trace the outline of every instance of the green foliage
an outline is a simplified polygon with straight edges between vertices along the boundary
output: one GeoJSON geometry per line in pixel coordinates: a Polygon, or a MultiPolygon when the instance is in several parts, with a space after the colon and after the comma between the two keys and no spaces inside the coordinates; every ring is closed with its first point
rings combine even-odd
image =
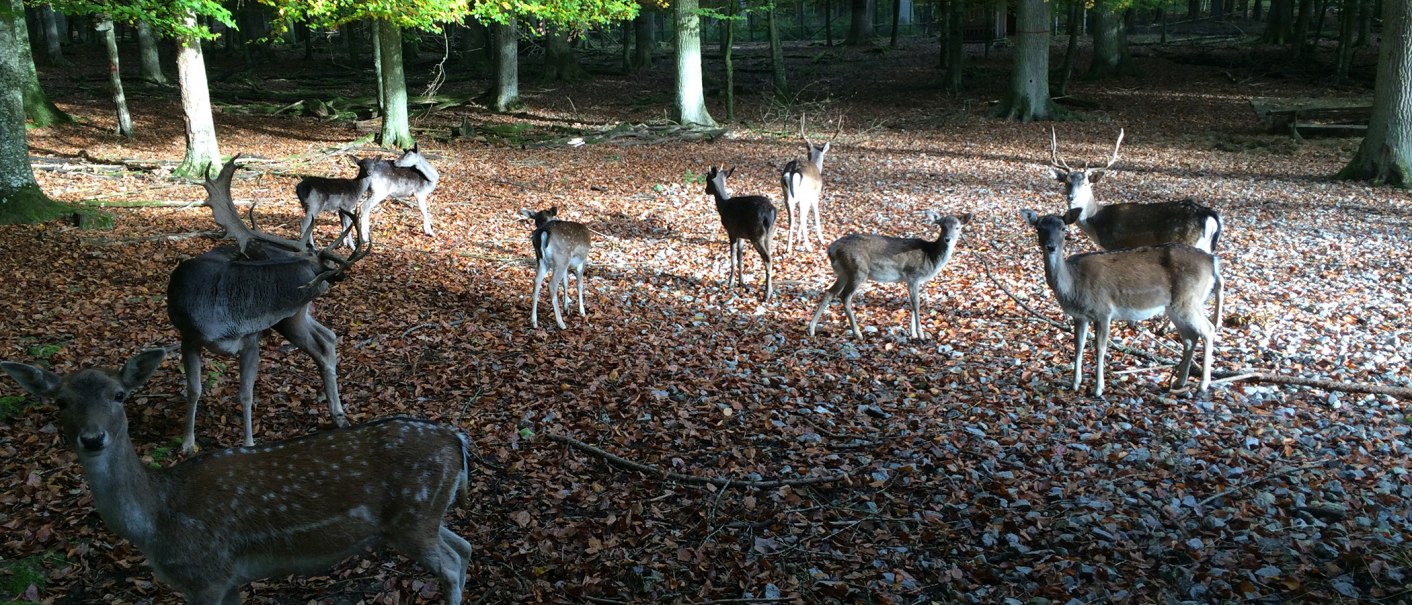
{"type": "Polygon", "coordinates": [[[32,405],[33,401],[26,397],[20,396],[5,396],[0,398],[0,422],[6,422],[12,418],[17,417],[32,405]]]}
{"type": "Polygon", "coordinates": [[[31,346],[27,352],[32,358],[46,362],[52,359],[56,354],[62,350],[63,345],[55,343],[43,344],[31,346]]]}
{"type": "Polygon", "coordinates": [[[696,184],[697,185],[704,185],[706,181],[704,174],[697,174],[688,168],[683,175],[683,182],[688,185],[696,184]]]}
{"type": "Polygon", "coordinates": [[[171,460],[175,452],[179,452],[182,444],[182,438],[178,437],[172,437],[166,444],[155,447],[150,454],[150,466],[154,468],[161,468],[164,462],[171,460]]]}
{"type": "Polygon", "coordinates": [[[46,565],[61,565],[66,561],[61,554],[52,552],[10,561],[0,561],[0,596],[11,597],[23,594],[31,585],[41,588],[46,584],[46,565]]]}
{"type": "Polygon", "coordinates": [[[209,40],[218,36],[198,21],[193,25],[188,25],[187,18],[192,15],[211,18],[229,27],[236,27],[231,14],[218,0],[55,0],[52,4],[55,10],[68,14],[108,14],[114,21],[129,24],[145,22],[161,35],[169,37],[195,37],[209,40]]]}

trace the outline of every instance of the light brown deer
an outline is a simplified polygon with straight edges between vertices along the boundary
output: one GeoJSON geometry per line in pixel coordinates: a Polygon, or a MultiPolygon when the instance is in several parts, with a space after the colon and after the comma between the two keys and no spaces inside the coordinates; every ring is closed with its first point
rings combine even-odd
{"type": "Polygon", "coordinates": [[[1078,391],[1082,374],[1082,357],[1089,323],[1096,325],[1096,382],[1093,395],[1102,396],[1104,389],[1104,369],[1111,321],[1140,321],[1164,312],[1180,334],[1183,344],[1183,355],[1178,367],[1173,388],[1181,388],[1187,382],[1197,340],[1205,343],[1200,391],[1209,388],[1214,339],[1222,310],[1222,283],[1219,260],[1207,252],[1185,244],[1168,244],[1115,251],[1064,256],[1065,225],[1077,222],[1080,209],[1071,209],[1063,216],[1038,214],[1030,210],[1021,210],[1022,216],[1036,231],[1043,256],[1046,279],[1065,314],[1073,319],[1076,342],[1073,389],[1078,391]],[[1205,300],[1215,293],[1215,314],[1209,322],[1204,315],[1205,300]]]}
{"type": "Polygon", "coordinates": [[[1221,216],[1212,209],[1189,200],[1148,203],[1126,203],[1099,205],[1093,193],[1093,184],[1098,183],[1117,161],[1124,134],[1121,129],[1113,152],[1106,165],[1100,168],[1071,169],[1059,156],[1057,150],[1057,134],[1052,128],[1050,176],[1063,184],[1069,207],[1081,210],[1077,224],[1088,237],[1105,250],[1113,250],[1170,243],[1183,243],[1211,253],[1216,251],[1223,228],[1221,216]]]}
{"type": "Polygon", "coordinates": [[[781,178],[789,224],[786,240],[786,252],[792,252],[796,231],[804,249],[812,250],[813,246],[807,232],[809,217],[812,212],[815,236],[820,245],[824,245],[819,208],[823,185],[822,171],[824,158],[834,141],[841,132],[842,120],[832,138],[820,145],[813,144],[806,135],[804,117],[801,115],[800,135],[806,145],[807,161],[791,160],[783,168],[781,178]]]}
{"type": "Polygon", "coordinates": [[[467,494],[469,474],[466,437],[452,427],[409,418],[391,418],[346,429],[329,430],[256,448],[243,447],[212,452],[166,468],[152,469],[138,457],[129,436],[125,404],[163,362],[164,349],[141,351],[117,370],[88,368],[64,376],[22,363],[3,362],[0,367],[32,395],[57,402],[64,437],[75,449],[99,515],[111,530],[132,542],[146,556],[157,578],[182,592],[189,603],[200,605],[238,605],[241,586],[256,579],[319,570],[380,544],[389,545],[422,564],[440,578],[445,604],[460,605],[473,547],[446,527],[443,519],[457,491],[467,494]]]}
{"type": "Polygon", "coordinates": [[[537,310],[542,284],[546,275],[550,275],[550,292],[557,326],[562,330],[566,327],[562,318],[558,294],[562,285],[565,307],[569,305],[568,273],[571,268],[576,276],[578,295],[578,309],[581,317],[586,314],[583,301],[584,269],[591,246],[591,239],[589,229],[581,223],[557,219],[558,206],[536,212],[526,209],[521,209],[521,217],[534,221],[536,228],[532,233],[531,239],[536,259],[536,271],[532,297],[531,328],[537,328],[537,310]]]}
{"type": "Polygon", "coordinates": [[[911,315],[909,334],[914,339],[926,338],[920,322],[921,286],[936,275],[951,257],[963,226],[970,221],[972,214],[946,216],[933,209],[925,212],[929,221],[941,229],[935,241],[916,238],[902,238],[871,234],[851,234],[835,241],[828,247],[828,256],[837,279],[823,294],[815,313],[808,325],[808,334],[813,337],[817,322],[833,298],[840,298],[849,323],[856,338],[863,339],[852,306],[852,299],[859,287],[870,281],[886,283],[906,283],[908,287],[911,315]]]}

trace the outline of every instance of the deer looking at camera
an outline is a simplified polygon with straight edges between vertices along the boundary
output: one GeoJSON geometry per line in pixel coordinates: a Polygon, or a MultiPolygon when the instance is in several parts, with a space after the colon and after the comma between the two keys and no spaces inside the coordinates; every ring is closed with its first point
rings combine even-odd
{"type": "Polygon", "coordinates": [[[907,283],[911,314],[909,334],[914,339],[926,338],[920,322],[921,287],[939,272],[953,254],[963,226],[970,221],[972,214],[946,216],[935,210],[927,210],[927,221],[941,228],[935,241],[916,238],[902,238],[871,234],[850,234],[835,241],[827,248],[830,262],[837,279],[824,293],[808,327],[808,335],[814,336],[817,323],[833,298],[840,298],[854,336],[861,340],[862,334],[852,307],[852,300],[859,287],[870,281],[886,283],[907,283]]]}
{"type": "Polygon", "coordinates": [[[562,285],[565,308],[569,305],[568,271],[572,269],[576,275],[578,294],[578,307],[580,316],[586,315],[583,302],[584,268],[591,246],[590,233],[586,226],[578,222],[564,221],[557,218],[558,208],[554,207],[547,210],[535,212],[525,209],[521,209],[521,216],[534,222],[536,228],[530,236],[536,259],[536,274],[533,288],[531,320],[532,328],[537,328],[537,308],[542,283],[546,275],[552,274],[550,278],[550,292],[557,326],[562,330],[566,328],[561,313],[558,293],[562,285]]]}
{"type": "Polygon", "coordinates": [[[346,429],[325,431],[256,448],[234,448],[199,456],[167,468],[152,469],[139,458],[130,439],[125,405],[161,364],[166,352],[159,348],[138,353],[117,370],[88,368],[64,376],[22,363],[3,362],[0,368],[36,397],[57,402],[64,438],[75,449],[97,510],[109,529],[132,542],[146,557],[157,578],[182,592],[189,603],[200,605],[239,605],[241,586],[256,579],[321,570],[369,548],[388,544],[432,571],[441,582],[444,604],[460,605],[473,547],[446,527],[444,518],[457,491],[467,496],[469,474],[466,438],[448,426],[407,418],[391,418],[346,429]]]}
{"type": "Polygon", "coordinates": [[[801,116],[800,135],[806,145],[807,161],[791,160],[784,166],[781,177],[787,213],[790,222],[787,234],[786,251],[791,253],[797,233],[805,250],[812,250],[813,246],[807,234],[809,214],[813,214],[815,235],[820,245],[824,245],[819,208],[823,183],[822,172],[824,157],[841,131],[842,119],[833,137],[821,145],[812,144],[805,133],[803,116],[801,116]]]}
{"type": "Polygon", "coordinates": [[[374,158],[354,160],[360,168],[360,178],[366,178],[368,196],[363,202],[359,217],[360,222],[359,229],[364,242],[370,237],[370,216],[379,204],[387,198],[399,198],[414,197],[423,221],[423,232],[429,236],[435,236],[426,200],[438,185],[440,176],[438,172],[419,151],[419,146],[415,146],[392,161],[374,158]]]}
{"type": "Polygon", "coordinates": [[[182,448],[185,453],[195,450],[195,417],[202,390],[202,350],[238,357],[240,368],[239,400],[242,408],[246,446],[253,445],[252,409],[254,388],[259,364],[259,340],[271,328],[314,359],[323,380],[324,391],[334,420],[340,427],[347,425],[337,386],[336,334],[312,317],[311,302],[327,291],[330,282],[340,280],[349,267],[369,253],[368,243],[361,232],[358,246],[347,259],[334,254],[330,249],[317,250],[307,244],[283,239],[245,226],[232,203],[230,186],[238,155],[224,166],[215,182],[207,178],[204,183],[213,217],[237,245],[223,246],[180,263],[171,274],[167,291],[168,316],[181,337],[181,355],[187,383],[188,418],[182,448]]]}
{"type": "Polygon", "coordinates": [[[767,196],[732,196],[725,180],[734,173],[735,167],[725,170],[712,166],[706,175],[705,193],[712,196],[722,224],[727,234],[730,253],[730,271],[727,288],[733,292],[737,280],[743,280],[743,242],[748,240],[761,256],[766,271],[766,289],[762,300],[768,301],[773,293],[771,243],[776,224],[777,210],[767,196]]]}
{"type": "Polygon", "coordinates": [[[1022,216],[1036,231],[1043,256],[1046,279],[1065,314],[1073,318],[1076,341],[1073,388],[1078,391],[1082,374],[1082,355],[1090,322],[1096,325],[1096,382],[1093,395],[1102,396],[1104,388],[1104,369],[1111,322],[1115,320],[1140,321],[1164,312],[1180,334],[1183,344],[1183,355],[1178,367],[1173,388],[1181,388],[1186,384],[1198,339],[1205,343],[1200,391],[1209,388],[1213,345],[1222,310],[1222,283],[1219,260],[1207,252],[1185,244],[1167,244],[1114,251],[1064,256],[1065,226],[1077,222],[1081,209],[1074,208],[1063,216],[1038,214],[1029,210],[1021,210],[1022,216]],[[1209,322],[1204,313],[1205,300],[1215,293],[1215,314],[1209,322]]]}
{"type": "Polygon", "coordinates": [[[1170,243],[1183,243],[1214,254],[1224,226],[1219,214],[1212,209],[1189,200],[1148,203],[1126,203],[1099,205],[1095,199],[1092,186],[1100,181],[1116,162],[1124,133],[1120,130],[1112,155],[1102,168],[1071,169],[1057,154],[1057,133],[1052,130],[1050,176],[1063,184],[1069,207],[1081,210],[1077,225],[1089,238],[1105,250],[1113,250],[1170,243]]]}
{"type": "MultiPolygon", "coordinates": [[[[332,178],[312,176],[305,177],[296,184],[295,191],[304,212],[300,227],[301,240],[313,245],[312,227],[316,216],[321,212],[327,210],[338,214],[342,224],[342,230],[346,233],[350,228],[353,216],[369,189],[368,173],[360,167],[359,174],[354,178],[332,178]]],[[[352,248],[354,245],[350,237],[345,236],[338,244],[352,248]]]]}

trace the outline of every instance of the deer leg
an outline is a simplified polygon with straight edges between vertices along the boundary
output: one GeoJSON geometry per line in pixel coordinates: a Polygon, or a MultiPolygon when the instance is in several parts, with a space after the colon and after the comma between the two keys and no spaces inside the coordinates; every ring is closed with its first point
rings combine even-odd
{"type": "Polygon", "coordinates": [[[918,284],[909,282],[908,284],[909,300],[911,308],[911,336],[915,339],[925,339],[925,335],[922,332],[920,320],[920,296],[918,284]]]}
{"type": "Polygon", "coordinates": [[[815,233],[817,239],[821,247],[826,245],[821,228],[820,204],[817,199],[813,205],[813,210],[815,233]]]}
{"type": "Polygon", "coordinates": [[[794,236],[796,224],[796,202],[792,197],[788,196],[788,191],[786,191],[787,197],[785,205],[789,224],[786,237],[786,254],[792,253],[794,240],[794,236]]]}
{"type": "Polygon", "coordinates": [[[762,258],[764,264],[766,276],[766,291],[763,300],[767,301],[771,298],[773,289],[772,284],[772,262],[770,250],[770,236],[767,232],[760,240],[750,240],[753,246],[762,258]]]}
{"type": "MultiPolygon", "coordinates": [[[[858,285],[853,280],[849,280],[844,286],[840,295],[845,313],[855,337],[862,341],[863,338],[852,305],[853,297],[857,291],[858,285]]],[[[840,280],[845,279],[840,275],[840,280]]]]}
{"type": "Polygon", "coordinates": [[[532,303],[531,322],[532,328],[537,328],[537,307],[541,289],[542,283],[545,277],[547,267],[542,259],[537,265],[532,297],[532,303]]]}
{"type": "Polygon", "coordinates": [[[336,425],[340,427],[349,426],[342,406],[337,384],[337,337],[332,331],[309,315],[307,306],[303,311],[277,324],[274,329],[286,338],[289,342],[309,356],[319,368],[331,415],[336,425]]]}
{"type": "Polygon", "coordinates": [[[1107,348],[1110,336],[1111,320],[1104,318],[1095,323],[1095,338],[1096,352],[1095,356],[1096,374],[1095,396],[1101,397],[1104,389],[1104,374],[1107,348]]]}
{"type": "Polygon", "coordinates": [[[577,291],[578,291],[578,303],[579,311],[581,316],[586,316],[583,299],[584,295],[584,265],[581,263],[575,267],[577,291]]]}
{"type": "Polygon", "coordinates": [[[837,292],[842,289],[842,279],[840,278],[827,289],[823,292],[818,306],[812,318],[808,324],[807,333],[812,338],[815,334],[815,328],[817,323],[828,305],[835,296],[837,292]]]}
{"type": "Polygon", "coordinates": [[[563,284],[566,298],[567,296],[567,267],[561,264],[555,267],[553,275],[550,279],[551,288],[551,301],[552,299],[556,323],[559,329],[567,329],[562,319],[561,307],[558,293],[560,284],[563,284]]]}
{"type": "Polygon", "coordinates": [[[1077,391],[1081,385],[1083,352],[1087,337],[1088,321],[1075,318],[1074,331],[1076,342],[1075,356],[1073,365],[1074,377],[1072,385],[1072,389],[1077,391]]]}
{"type": "Polygon", "coordinates": [[[458,566],[459,572],[459,577],[457,583],[464,592],[464,587],[467,577],[467,567],[473,555],[473,550],[469,542],[463,539],[458,535],[448,529],[444,525],[439,528],[439,532],[442,543],[456,552],[462,560],[462,564],[458,566]]]}
{"type": "Polygon", "coordinates": [[[244,338],[238,354],[240,387],[238,397],[242,410],[245,439],[243,444],[247,447],[253,446],[253,392],[258,371],[259,357],[259,337],[261,333],[257,332],[244,338]]]}
{"type": "Polygon", "coordinates": [[[301,241],[314,245],[313,233],[312,227],[314,220],[321,207],[311,200],[309,206],[305,208],[305,213],[301,220],[300,227],[301,241]]]}
{"type": "Polygon", "coordinates": [[[427,194],[420,194],[415,196],[419,210],[423,220],[423,233],[429,236],[434,236],[435,234],[432,228],[432,223],[427,204],[427,194]]]}
{"type": "Polygon", "coordinates": [[[387,193],[379,191],[372,194],[363,204],[363,208],[358,217],[361,242],[365,244],[370,240],[370,217],[375,208],[387,197],[387,193]]]}
{"type": "MultiPolygon", "coordinates": [[[[345,214],[340,211],[339,216],[341,229],[339,233],[346,233],[339,244],[350,249],[354,248],[354,236],[350,228],[353,221],[345,214]]],[[[366,235],[366,226],[360,224],[360,228],[364,229],[366,235]]]]}
{"type": "Polygon", "coordinates": [[[1206,328],[1201,335],[1203,342],[1203,356],[1202,377],[1199,386],[1199,390],[1203,392],[1208,391],[1211,380],[1211,370],[1214,342],[1216,335],[1216,326],[1207,322],[1206,328]]]}
{"type": "Polygon", "coordinates": [[[727,285],[727,290],[733,292],[735,287],[736,279],[736,268],[739,255],[739,240],[732,239],[729,243],[729,260],[730,266],[727,285]]]}
{"type": "Polygon", "coordinates": [[[198,403],[202,393],[202,373],[201,345],[197,343],[190,343],[184,340],[181,347],[182,360],[186,381],[186,391],[188,410],[186,430],[182,444],[182,453],[192,453],[196,447],[194,433],[198,403]]]}

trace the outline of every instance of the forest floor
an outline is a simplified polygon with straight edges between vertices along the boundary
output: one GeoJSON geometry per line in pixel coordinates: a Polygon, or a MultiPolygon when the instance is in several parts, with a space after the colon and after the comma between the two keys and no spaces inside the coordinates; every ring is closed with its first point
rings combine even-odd
{"type": "MultiPolygon", "coordinates": [[[[638,76],[603,73],[576,85],[523,83],[527,110],[499,116],[471,103],[413,116],[421,145],[443,176],[432,201],[437,236],[424,236],[412,205],[388,202],[374,219],[374,251],[315,305],[315,315],[339,335],[339,378],[347,412],[356,423],[404,413],[454,424],[467,432],[477,455],[469,504],[453,506],[449,525],[476,547],[467,592],[477,602],[708,603],[1394,602],[1408,598],[1412,559],[1412,481],[1408,474],[1409,400],[1235,380],[1201,393],[1167,393],[1171,370],[1139,356],[1111,350],[1106,397],[1070,390],[1073,336],[1023,309],[1000,285],[1052,320],[1064,319],[1046,286],[1036,240],[1018,210],[1061,211],[1061,187],[1047,176],[1051,123],[1006,123],[987,117],[1009,74],[1003,50],[975,60],[963,95],[942,94],[934,44],[911,42],[900,52],[791,47],[793,99],[785,104],[760,95],[769,74],[761,52],[742,52],[738,121],[717,141],[564,145],[555,141],[623,123],[661,123],[671,102],[669,60],[638,76]],[[761,304],[762,265],[748,252],[746,288],[725,292],[727,244],[700,177],[711,164],[737,166],[733,190],[779,197],[779,167],[804,152],[797,133],[801,113],[817,140],[843,127],[825,163],[824,238],[859,232],[934,237],[921,212],[974,213],[953,259],[928,286],[921,320],[928,339],[908,340],[905,288],[875,285],[857,299],[865,339],[853,338],[836,303],[811,339],[805,326],[832,275],[821,246],[784,252],[784,229],[776,236],[776,298],[761,304]],[[584,318],[572,312],[556,330],[546,296],[539,329],[530,329],[530,228],[516,211],[554,206],[594,230],[584,318]],[[666,472],[736,480],[846,478],[770,488],[704,485],[626,469],[549,437],[566,436],[666,472]],[[449,137],[464,120],[476,128],[474,136],[449,137]]],[[[1222,212],[1226,318],[1216,347],[1215,368],[1412,387],[1412,194],[1329,179],[1353,155],[1358,139],[1297,140],[1264,132],[1249,98],[1367,95],[1241,63],[1239,48],[1217,66],[1194,43],[1186,54],[1139,47],[1143,78],[1073,82],[1070,94],[1093,102],[1085,120],[1053,124],[1069,164],[1106,162],[1120,127],[1126,131],[1120,159],[1096,191],[1101,202],[1195,199],[1222,212]]],[[[44,75],[53,97],[81,123],[30,132],[41,186],[60,201],[102,203],[117,217],[112,231],[79,230],[60,224],[0,227],[2,357],[70,371],[89,364],[115,366],[140,349],[177,342],[164,311],[166,277],[178,262],[215,246],[212,223],[201,187],[166,176],[184,148],[176,91],[129,86],[137,138],[116,137],[98,54],[82,68],[44,75]]],[[[25,400],[10,381],[0,381],[0,584],[6,597],[56,603],[180,603],[132,546],[103,527],[50,406],[25,400]]],[[[271,90],[312,97],[369,94],[369,72],[331,79],[340,66],[291,56],[256,70],[210,53],[221,150],[246,154],[233,189],[238,202],[257,201],[261,228],[294,237],[301,213],[292,189],[299,175],[353,176],[347,156],[375,154],[350,121],[260,114],[260,106],[288,104],[271,90]]],[[[354,558],[321,575],[263,580],[246,587],[247,604],[436,603],[439,589],[429,572],[393,553],[354,558]]],[[[313,363],[275,336],[265,339],[254,424],[260,443],[307,433],[330,421],[313,363]]],[[[128,407],[134,444],[155,465],[173,464],[184,422],[182,370],[170,359],[128,407]]],[[[235,363],[209,360],[197,437],[206,450],[240,443],[235,363]]],[[[1150,323],[1114,332],[1125,345],[1170,358],[1178,345],[1150,323]]],[[[440,95],[474,97],[487,83],[453,70],[440,95]]],[[[416,93],[428,78],[433,59],[408,68],[416,93]]],[[[318,237],[332,238],[336,221],[323,217],[318,237]]],[[[1093,249],[1075,232],[1071,248],[1093,249]]]]}

